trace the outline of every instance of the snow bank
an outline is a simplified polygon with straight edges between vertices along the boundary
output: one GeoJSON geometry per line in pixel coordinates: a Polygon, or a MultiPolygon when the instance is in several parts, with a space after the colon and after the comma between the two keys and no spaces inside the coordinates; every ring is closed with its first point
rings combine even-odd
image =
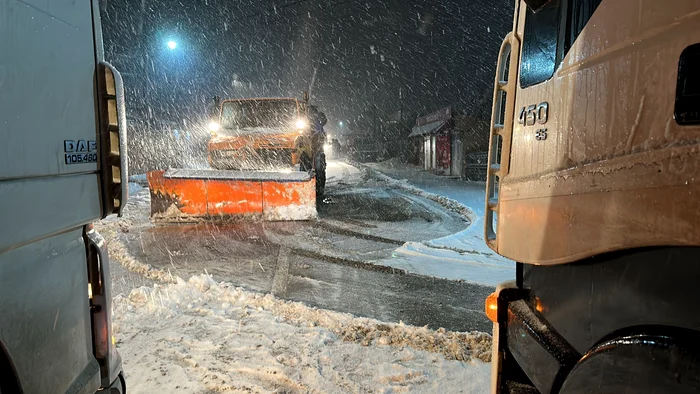
{"type": "Polygon", "coordinates": [[[107,243],[108,255],[113,264],[119,264],[129,271],[140,275],[145,278],[166,283],[173,283],[177,280],[170,272],[157,269],[150,265],[134,259],[121,240],[119,234],[128,232],[139,227],[152,227],[148,216],[150,209],[150,195],[148,189],[140,186],[136,181],[142,178],[137,178],[129,184],[129,193],[128,202],[124,209],[124,215],[120,218],[113,215],[103,220],[94,223],[96,230],[105,237],[107,243]]]}
{"type": "Polygon", "coordinates": [[[512,280],[515,275],[515,266],[514,262],[495,253],[484,242],[484,222],[483,214],[485,207],[485,184],[465,181],[436,176],[425,172],[418,167],[394,161],[389,161],[370,165],[356,164],[367,171],[368,175],[399,189],[430,199],[449,209],[462,215],[470,221],[470,225],[463,231],[444,237],[422,242],[408,242],[394,251],[392,258],[377,261],[373,263],[404,270],[408,272],[454,280],[461,280],[482,285],[495,286],[504,281],[512,280]],[[398,180],[381,172],[398,173],[407,179],[398,180]],[[416,186],[413,182],[421,182],[421,187],[416,186]]]}
{"type": "Polygon", "coordinates": [[[116,296],[114,304],[114,324],[119,350],[123,355],[126,377],[132,393],[169,392],[279,392],[298,393],[321,392],[396,392],[441,393],[446,392],[487,393],[489,385],[489,364],[491,337],[484,333],[459,333],[388,323],[310,307],[300,303],[284,301],[271,296],[246,291],[227,283],[218,283],[207,275],[198,275],[186,281],[178,278],[176,283],[135,289],[127,296],[116,296]]]}
{"type": "Polygon", "coordinates": [[[371,176],[394,187],[407,191],[411,193],[434,201],[446,208],[463,216],[472,222],[476,219],[477,216],[471,208],[457,201],[444,196],[426,191],[413,185],[407,179],[398,180],[393,178],[378,171],[366,167],[368,171],[372,172],[371,176]]]}
{"type": "Polygon", "coordinates": [[[155,268],[149,264],[145,264],[133,258],[123,243],[119,240],[115,238],[109,238],[108,247],[109,258],[118,262],[127,270],[138,274],[149,279],[166,283],[174,283],[178,280],[168,271],[168,272],[155,268]]]}

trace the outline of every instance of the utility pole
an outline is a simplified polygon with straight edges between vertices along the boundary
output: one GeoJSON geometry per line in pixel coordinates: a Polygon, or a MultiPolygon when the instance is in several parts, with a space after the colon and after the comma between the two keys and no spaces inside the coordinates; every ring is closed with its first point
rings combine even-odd
{"type": "Polygon", "coordinates": [[[374,136],[378,138],[377,127],[377,112],[378,110],[376,98],[376,90],[378,89],[373,89],[373,124],[374,136]]]}
{"type": "Polygon", "coordinates": [[[402,88],[399,88],[399,102],[400,106],[399,111],[399,117],[398,122],[399,120],[399,125],[402,125],[403,117],[403,99],[402,88]]]}
{"type": "MultiPolygon", "coordinates": [[[[144,93],[142,97],[144,102],[144,111],[147,107],[148,98],[146,93],[150,91],[150,83],[148,75],[148,68],[147,64],[148,60],[148,57],[146,53],[146,46],[144,43],[146,39],[144,33],[145,0],[141,0],[140,6],[139,19],[138,30],[137,30],[139,46],[139,52],[141,55],[141,66],[143,74],[146,80],[144,93]]],[[[148,121],[149,128],[150,130],[150,116],[147,116],[148,121]]]]}

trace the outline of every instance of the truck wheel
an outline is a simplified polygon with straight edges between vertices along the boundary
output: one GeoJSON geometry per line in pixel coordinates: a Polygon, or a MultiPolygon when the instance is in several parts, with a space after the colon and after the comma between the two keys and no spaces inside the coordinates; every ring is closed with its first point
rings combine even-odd
{"type": "Polygon", "coordinates": [[[684,331],[649,334],[628,335],[605,341],[592,349],[585,356],[572,370],[566,378],[559,393],[563,394],[618,393],[697,393],[700,389],[700,382],[697,378],[700,374],[700,350],[697,345],[697,335],[684,331]]]}
{"type": "Polygon", "coordinates": [[[325,153],[321,153],[317,156],[316,163],[316,171],[315,169],[316,177],[316,192],[317,198],[322,197],[325,191],[326,177],[326,162],[325,153]]]}
{"type": "Polygon", "coordinates": [[[326,174],[326,169],[324,168],[317,172],[316,173],[316,192],[317,198],[319,198],[323,196],[325,192],[326,174]]]}

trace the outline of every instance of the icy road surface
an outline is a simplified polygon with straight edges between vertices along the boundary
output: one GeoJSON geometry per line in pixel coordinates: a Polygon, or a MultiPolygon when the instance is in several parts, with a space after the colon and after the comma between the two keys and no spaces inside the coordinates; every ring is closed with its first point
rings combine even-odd
{"type": "MultiPolygon", "coordinates": [[[[407,275],[404,271],[374,264],[383,259],[391,259],[396,250],[407,242],[420,242],[460,232],[470,224],[462,215],[448,210],[436,202],[391,187],[385,182],[370,178],[366,172],[341,162],[330,162],[326,200],[319,208],[319,220],[314,222],[244,222],[225,225],[201,224],[153,226],[148,220],[149,204],[147,190],[135,185],[126,216],[121,222],[121,230],[112,235],[112,249],[122,252],[169,275],[185,278],[207,272],[220,281],[225,281],[256,291],[269,292],[289,300],[300,301],[309,305],[381,320],[460,331],[490,331],[491,325],[483,312],[483,300],[494,288],[424,276],[407,275]]],[[[115,277],[116,287],[122,286],[123,278],[115,277]]]]}
{"type": "Polygon", "coordinates": [[[484,243],[485,182],[470,182],[431,174],[416,166],[401,163],[394,159],[385,162],[367,164],[373,171],[373,176],[397,188],[422,196],[442,201],[443,205],[450,206],[464,214],[471,219],[471,225],[466,229],[446,236],[418,242],[408,242],[397,249],[391,259],[383,259],[375,263],[419,274],[494,286],[506,281],[515,280],[515,263],[495,253],[484,243]]]}

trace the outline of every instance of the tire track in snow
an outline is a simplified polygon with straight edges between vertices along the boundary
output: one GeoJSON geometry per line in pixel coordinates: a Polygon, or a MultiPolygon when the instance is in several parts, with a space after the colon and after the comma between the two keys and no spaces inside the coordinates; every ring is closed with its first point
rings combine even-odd
{"type": "Polygon", "coordinates": [[[405,241],[387,238],[385,237],[368,234],[357,231],[352,230],[346,227],[342,227],[334,225],[322,219],[318,221],[317,225],[322,228],[328,231],[333,232],[337,234],[349,236],[362,239],[401,246],[405,243],[405,241]]]}
{"type": "Polygon", "coordinates": [[[279,249],[276,267],[276,272],[273,281],[271,292],[274,296],[283,297],[286,295],[289,278],[289,272],[290,248],[283,246],[279,249]]]}

